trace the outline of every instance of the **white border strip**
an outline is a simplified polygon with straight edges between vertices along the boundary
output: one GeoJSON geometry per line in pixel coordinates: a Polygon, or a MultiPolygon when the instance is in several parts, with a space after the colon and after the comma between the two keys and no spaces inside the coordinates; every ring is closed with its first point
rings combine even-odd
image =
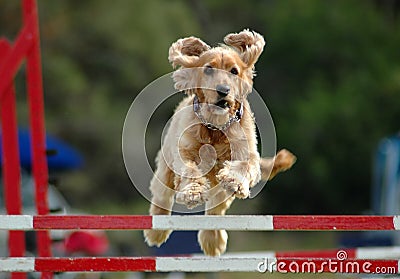
{"type": "Polygon", "coordinates": [[[223,216],[219,216],[209,215],[205,216],[197,215],[186,215],[182,216],[176,215],[172,216],[160,215],[153,215],[153,229],[169,229],[174,228],[174,230],[189,230],[212,229],[241,230],[239,231],[254,230],[273,230],[273,215],[261,215],[223,216]]]}
{"type": "Polygon", "coordinates": [[[400,259],[398,262],[398,274],[400,274],[400,259]]]}
{"type": "MultiPolygon", "coordinates": [[[[156,271],[161,272],[172,272],[176,271],[187,272],[263,272],[265,263],[267,262],[265,257],[237,258],[239,257],[223,257],[219,258],[211,257],[195,257],[191,258],[167,257],[156,258],[156,271]]],[[[276,259],[268,259],[268,262],[276,262],[276,259]]]]}
{"type": "Polygon", "coordinates": [[[0,230],[32,230],[33,228],[33,216],[31,215],[0,215],[0,230]]]}
{"type": "Polygon", "coordinates": [[[35,270],[35,258],[19,258],[15,257],[17,258],[0,258],[0,271],[3,272],[34,272],[35,270]]]}
{"type": "Polygon", "coordinates": [[[400,230],[400,215],[396,215],[395,217],[394,215],[393,221],[394,225],[394,229],[396,230],[400,230]]]}

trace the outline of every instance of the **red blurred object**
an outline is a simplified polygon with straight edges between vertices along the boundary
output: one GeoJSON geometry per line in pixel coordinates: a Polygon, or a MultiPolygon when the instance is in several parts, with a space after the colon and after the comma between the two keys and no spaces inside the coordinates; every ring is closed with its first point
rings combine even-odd
{"type": "Polygon", "coordinates": [[[109,246],[108,238],[104,232],[96,231],[75,231],[70,234],[65,240],[65,249],[68,254],[73,254],[77,253],[92,256],[102,255],[108,250],[109,246]]]}

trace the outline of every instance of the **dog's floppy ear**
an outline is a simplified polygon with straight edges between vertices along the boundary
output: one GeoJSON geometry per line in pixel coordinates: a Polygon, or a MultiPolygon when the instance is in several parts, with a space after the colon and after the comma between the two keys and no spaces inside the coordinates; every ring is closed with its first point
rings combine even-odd
{"type": "Polygon", "coordinates": [[[192,67],[196,62],[201,54],[202,53],[210,49],[210,46],[209,46],[201,40],[197,38],[192,36],[187,38],[180,39],[176,42],[172,44],[169,50],[169,55],[168,59],[174,68],[178,66],[188,67],[192,67]]]}
{"type": "Polygon", "coordinates": [[[239,33],[232,33],[225,36],[224,40],[225,44],[234,48],[238,51],[241,57],[242,61],[246,63],[250,67],[254,66],[262,52],[265,45],[264,37],[253,31],[246,29],[239,33]]]}

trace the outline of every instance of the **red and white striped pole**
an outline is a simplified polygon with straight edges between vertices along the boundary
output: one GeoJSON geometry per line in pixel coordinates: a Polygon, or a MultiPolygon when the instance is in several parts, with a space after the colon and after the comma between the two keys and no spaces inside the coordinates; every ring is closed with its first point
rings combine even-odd
{"type": "Polygon", "coordinates": [[[361,274],[399,274],[399,260],[395,260],[383,259],[379,260],[373,259],[341,259],[319,258],[302,258],[282,257],[268,258],[260,256],[234,257],[203,257],[141,257],[85,258],[16,258],[0,259],[0,270],[8,272],[130,272],[134,271],[149,272],[171,272],[175,271],[186,272],[252,272],[309,273],[338,273],[361,274]]]}
{"type": "Polygon", "coordinates": [[[400,216],[386,216],[330,215],[245,215],[207,216],[173,215],[175,216],[159,215],[152,216],[146,215],[39,215],[35,216],[29,215],[4,215],[0,217],[0,230],[56,230],[61,229],[65,230],[80,229],[123,230],[163,229],[182,230],[221,229],[241,231],[308,231],[312,230],[325,231],[381,231],[400,230],[400,216]]]}

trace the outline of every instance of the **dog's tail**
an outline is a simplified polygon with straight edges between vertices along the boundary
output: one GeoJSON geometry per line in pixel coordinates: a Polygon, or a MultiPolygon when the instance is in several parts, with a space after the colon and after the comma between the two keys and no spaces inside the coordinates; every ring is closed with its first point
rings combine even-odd
{"type": "Polygon", "coordinates": [[[267,181],[265,180],[270,180],[274,177],[279,173],[287,170],[291,168],[296,161],[296,156],[289,151],[285,149],[283,149],[278,152],[276,156],[272,158],[261,158],[260,164],[261,172],[261,179],[267,181]]]}

